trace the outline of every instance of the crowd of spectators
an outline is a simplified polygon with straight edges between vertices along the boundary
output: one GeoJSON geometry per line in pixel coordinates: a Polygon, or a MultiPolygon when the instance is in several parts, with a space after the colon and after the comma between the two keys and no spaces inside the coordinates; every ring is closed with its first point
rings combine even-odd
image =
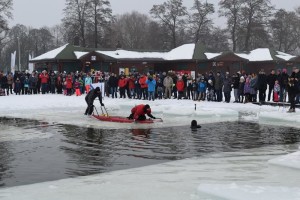
{"type": "MultiPolygon", "coordinates": [[[[76,95],[78,96],[89,92],[93,84],[102,83],[102,92],[104,97],[138,99],[146,100],[167,99],[173,98],[179,100],[184,99],[188,99],[196,101],[202,101],[231,102],[231,95],[233,90],[234,103],[263,102],[267,101],[282,102],[288,101],[292,104],[299,103],[300,83],[300,77],[299,68],[294,67],[292,73],[288,74],[286,69],[273,70],[268,74],[262,69],[257,73],[248,74],[244,71],[231,74],[227,71],[224,75],[220,72],[213,73],[213,71],[203,74],[198,74],[194,77],[187,73],[183,74],[177,73],[173,71],[156,73],[142,73],[134,72],[126,75],[122,72],[119,74],[97,71],[90,73],[77,72],[71,73],[48,71],[45,70],[40,73],[36,72],[29,73],[28,71],[4,74],[0,71],[0,95],[25,95],[44,94],[48,93],[55,94],[62,94],[67,96],[76,95]]],[[[296,109],[292,106],[290,110],[293,113],[296,109]]]]}

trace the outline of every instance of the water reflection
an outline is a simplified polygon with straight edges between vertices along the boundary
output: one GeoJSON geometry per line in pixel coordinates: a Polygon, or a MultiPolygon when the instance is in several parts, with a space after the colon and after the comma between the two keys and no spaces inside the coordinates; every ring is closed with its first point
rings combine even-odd
{"type": "Polygon", "coordinates": [[[221,152],[238,151],[242,149],[261,147],[266,145],[295,143],[300,141],[299,130],[292,128],[268,126],[260,125],[256,123],[247,123],[242,121],[226,123],[204,124],[200,130],[192,131],[189,126],[163,128],[157,129],[107,130],[79,127],[68,125],[50,124],[27,120],[17,119],[0,119],[0,123],[21,128],[25,130],[25,132],[39,130],[35,138],[30,140],[18,141],[13,140],[5,142],[0,142],[0,184],[7,186],[11,186],[55,180],[70,177],[82,176],[110,171],[137,167],[160,163],[166,161],[201,156],[208,153],[215,152],[221,152]],[[44,132],[50,132],[54,136],[47,138],[39,138],[39,134],[44,132]]]}

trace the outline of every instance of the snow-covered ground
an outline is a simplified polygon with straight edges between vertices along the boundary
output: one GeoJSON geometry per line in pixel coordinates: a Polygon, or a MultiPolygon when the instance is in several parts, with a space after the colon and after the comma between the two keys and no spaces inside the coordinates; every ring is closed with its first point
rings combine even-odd
{"type": "MultiPolygon", "coordinates": [[[[189,159],[140,168],[112,172],[104,174],[62,180],[31,185],[0,189],[0,199],[8,200],[15,199],[29,200],[34,199],[92,199],[135,199],[139,200],[150,199],[235,199],[243,200],[252,199],[292,200],[300,199],[300,179],[299,172],[300,166],[299,149],[298,145],[277,145],[255,149],[245,150],[241,152],[212,154],[202,157],[189,159]]],[[[100,122],[92,118],[83,115],[86,107],[84,96],[79,97],[73,96],[69,97],[57,95],[17,96],[0,97],[0,117],[12,117],[41,120],[45,122],[69,124],[86,127],[111,128],[124,128],[163,127],[189,125],[192,119],[196,119],[199,124],[227,121],[234,121],[239,120],[266,124],[286,126],[300,128],[300,112],[299,108],[295,113],[286,113],[288,108],[281,107],[261,106],[249,104],[244,104],[205,102],[195,102],[188,100],[161,100],[151,101],[105,98],[104,102],[109,114],[125,116],[129,115],[132,106],[142,103],[147,103],[151,105],[154,116],[163,118],[164,122],[150,125],[122,124],[100,122]]],[[[0,141],[27,139],[35,138],[33,133],[24,134],[21,129],[4,135],[0,135],[0,141]]],[[[51,135],[44,134],[43,137],[51,137],[51,135]]],[[[9,131],[9,126],[4,128],[9,131]]],[[[97,112],[101,112],[99,106],[97,112]]]]}

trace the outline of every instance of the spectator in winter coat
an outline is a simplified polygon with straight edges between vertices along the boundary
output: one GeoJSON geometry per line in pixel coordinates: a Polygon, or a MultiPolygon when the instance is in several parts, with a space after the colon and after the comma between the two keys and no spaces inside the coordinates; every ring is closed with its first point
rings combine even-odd
{"type": "Polygon", "coordinates": [[[251,100],[251,102],[257,102],[257,97],[258,83],[257,85],[258,81],[258,78],[256,74],[254,72],[251,76],[250,84],[251,88],[250,96],[251,100]]]}
{"type": "Polygon", "coordinates": [[[224,85],[223,90],[226,104],[227,103],[229,103],[231,98],[232,84],[231,77],[230,79],[229,72],[226,72],[225,79],[224,77],[223,84],[224,85]]]}
{"type": "Polygon", "coordinates": [[[17,96],[19,94],[20,96],[21,88],[21,83],[19,78],[17,78],[14,85],[14,91],[17,96]]]}
{"type": "Polygon", "coordinates": [[[266,101],[266,97],[267,83],[267,77],[263,69],[261,69],[261,71],[259,73],[257,82],[258,86],[259,94],[259,102],[261,102],[261,103],[266,101]]]}
{"type": "Polygon", "coordinates": [[[4,94],[6,89],[6,94],[9,95],[8,86],[7,76],[2,73],[4,72],[0,72],[0,88],[3,90],[4,94]]]}
{"type": "Polygon", "coordinates": [[[112,98],[117,98],[118,80],[119,81],[117,77],[116,78],[116,74],[112,73],[108,80],[108,85],[110,89],[110,92],[112,96],[112,98]]]}
{"type": "Polygon", "coordinates": [[[139,84],[141,85],[141,93],[144,101],[145,100],[146,100],[148,96],[148,90],[147,92],[148,88],[147,90],[148,85],[146,84],[147,78],[148,77],[144,74],[142,74],[139,80],[139,84]]]}
{"type": "Polygon", "coordinates": [[[92,79],[89,74],[87,74],[85,80],[85,85],[84,83],[86,92],[88,94],[90,90],[92,82],[93,82],[92,79]]]}
{"type": "Polygon", "coordinates": [[[222,76],[221,78],[221,73],[219,72],[217,72],[217,76],[215,78],[215,92],[217,97],[217,101],[220,102],[221,102],[223,97],[222,96],[223,80],[222,76]]]}
{"type": "Polygon", "coordinates": [[[288,81],[289,75],[287,73],[287,69],[283,68],[285,69],[282,69],[282,74],[279,70],[277,73],[277,79],[279,82],[280,88],[281,88],[279,96],[280,97],[279,101],[282,102],[286,102],[287,91],[288,87],[288,81]]]}
{"type": "Polygon", "coordinates": [[[67,96],[71,96],[72,95],[73,83],[73,79],[71,75],[72,74],[69,74],[66,79],[66,84],[67,96]]]}
{"type": "MultiPolygon", "coordinates": [[[[272,100],[271,99],[271,95],[274,88],[275,80],[277,80],[277,75],[275,74],[275,70],[271,70],[271,72],[267,77],[267,81],[269,88],[268,97],[268,101],[272,100]]],[[[274,97],[273,95],[273,99],[274,101],[274,97]]]]}
{"type": "Polygon", "coordinates": [[[96,89],[90,91],[85,98],[85,100],[88,106],[85,112],[85,115],[91,115],[93,111],[94,107],[93,102],[94,104],[94,100],[98,97],[98,98],[102,107],[103,106],[105,105],[102,102],[102,95],[99,87],[94,88],[96,89]]]}
{"type": "Polygon", "coordinates": [[[128,84],[127,82],[129,93],[128,91],[129,95],[128,93],[129,98],[134,98],[135,94],[135,79],[134,75],[129,75],[131,76],[127,78],[128,84]]]}
{"type": "Polygon", "coordinates": [[[198,101],[202,100],[203,101],[204,101],[206,97],[206,93],[207,85],[204,78],[202,78],[198,84],[198,101]]]}
{"type": "Polygon", "coordinates": [[[170,99],[171,97],[172,90],[173,84],[173,80],[170,75],[169,72],[165,78],[164,77],[163,84],[165,88],[165,99],[170,99]]]}
{"type": "Polygon", "coordinates": [[[182,78],[183,77],[179,77],[179,79],[177,81],[176,86],[178,93],[178,100],[183,98],[184,96],[184,82],[182,78]]]}
{"type": "Polygon", "coordinates": [[[194,80],[193,78],[192,85],[192,98],[195,102],[197,100],[198,96],[198,85],[195,78],[194,80]]]}
{"type": "Polygon", "coordinates": [[[149,100],[153,100],[154,102],[155,97],[155,93],[156,81],[152,76],[148,76],[148,78],[146,82],[148,90],[148,96],[149,100]]]}
{"type": "Polygon", "coordinates": [[[25,77],[24,84],[24,92],[26,95],[29,94],[29,79],[26,75],[25,77]]]}
{"type": "Polygon", "coordinates": [[[280,81],[276,80],[274,85],[274,89],[272,90],[274,90],[273,99],[274,102],[278,102],[279,101],[280,87],[279,82],[280,81]]]}
{"type": "Polygon", "coordinates": [[[237,73],[233,75],[232,78],[232,87],[234,90],[234,95],[235,99],[234,103],[240,102],[239,101],[239,92],[238,94],[239,90],[239,84],[240,78],[239,73],[237,73]]]}
{"type": "Polygon", "coordinates": [[[213,80],[209,79],[208,81],[207,88],[208,92],[207,99],[209,101],[215,101],[215,89],[214,85],[213,80]]]}
{"type": "Polygon", "coordinates": [[[300,78],[300,74],[299,67],[296,67],[295,70],[295,76],[297,80],[297,86],[296,86],[298,91],[296,97],[296,102],[294,103],[299,104],[300,102],[300,81],[299,83],[300,78]]]}
{"type": "Polygon", "coordinates": [[[243,103],[244,99],[244,93],[245,79],[242,75],[240,78],[239,89],[239,102],[242,103],[243,103]]]}
{"type": "Polygon", "coordinates": [[[157,85],[157,95],[158,99],[162,99],[163,93],[163,89],[164,85],[163,87],[163,82],[160,77],[159,79],[158,77],[157,83],[156,87],[157,85]]]}
{"type": "Polygon", "coordinates": [[[119,88],[120,92],[120,98],[126,98],[125,91],[127,83],[127,79],[124,79],[126,78],[122,75],[121,75],[119,80],[118,83],[119,88]]]}
{"type": "Polygon", "coordinates": [[[56,80],[56,74],[55,76],[54,72],[52,72],[50,78],[49,77],[50,81],[50,90],[52,94],[55,94],[56,80]]]}
{"type": "Polygon", "coordinates": [[[249,76],[248,78],[247,76],[244,86],[244,91],[245,99],[244,103],[249,103],[247,102],[251,101],[250,94],[251,96],[251,88],[250,84],[251,76],[249,76]]]}
{"type": "Polygon", "coordinates": [[[9,73],[7,76],[7,81],[8,89],[10,92],[10,94],[12,94],[13,82],[14,82],[12,73],[9,73]]]}
{"type": "Polygon", "coordinates": [[[295,103],[296,105],[295,99],[298,92],[298,88],[297,88],[299,81],[296,76],[295,70],[291,75],[288,80],[288,89],[290,104],[290,110],[289,108],[288,112],[295,112],[295,103]]]}
{"type": "Polygon", "coordinates": [[[37,84],[38,80],[37,75],[33,72],[30,77],[29,80],[29,86],[30,94],[37,94],[37,84]]]}
{"type": "Polygon", "coordinates": [[[156,119],[151,113],[151,109],[149,105],[148,104],[144,105],[145,104],[142,104],[138,105],[133,108],[132,108],[130,116],[129,115],[128,119],[140,120],[141,121],[146,120],[146,115],[145,117],[146,113],[150,118],[155,119],[156,119]]]}
{"type": "Polygon", "coordinates": [[[49,75],[48,74],[45,69],[40,75],[39,77],[41,84],[42,90],[42,94],[45,94],[47,92],[48,88],[49,75]]]}

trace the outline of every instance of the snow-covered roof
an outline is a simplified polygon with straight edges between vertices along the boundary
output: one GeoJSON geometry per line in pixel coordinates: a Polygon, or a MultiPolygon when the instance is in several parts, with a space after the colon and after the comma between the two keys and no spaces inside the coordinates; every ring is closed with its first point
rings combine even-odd
{"type": "Polygon", "coordinates": [[[90,52],[81,52],[75,51],[74,53],[77,59],[79,59],[83,56],[89,53],[90,52]]]}
{"type": "MultiPolygon", "coordinates": [[[[163,60],[168,61],[181,60],[206,59],[210,60],[223,54],[221,53],[216,53],[204,52],[197,50],[195,50],[196,46],[195,44],[185,44],[167,52],[152,52],[130,51],[126,50],[104,51],[106,50],[96,51],[96,52],[103,55],[116,59],[128,59],[163,60]],[[198,54],[204,56],[194,56],[198,54]]],[[[30,61],[34,61],[56,59],[78,59],[91,52],[87,49],[81,48],[67,44],[63,46],[48,52],[44,54],[30,60],[30,61]]],[[[294,56],[278,51],[271,51],[267,48],[259,48],[246,53],[234,53],[234,54],[251,62],[267,61],[271,61],[276,60],[276,58],[288,61],[296,56],[294,56]]]]}
{"type": "Polygon", "coordinates": [[[256,49],[247,54],[243,53],[236,53],[237,56],[247,59],[251,62],[264,61],[273,61],[273,59],[271,55],[270,50],[267,48],[260,48],[256,49]]]}
{"type": "Polygon", "coordinates": [[[125,50],[107,51],[96,51],[99,53],[117,59],[153,59],[174,60],[189,60],[193,59],[194,52],[195,48],[195,44],[185,44],[174,49],[169,52],[145,52],[129,51],[125,50]]]}
{"type": "Polygon", "coordinates": [[[206,55],[207,59],[211,59],[216,57],[222,55],[222,53],[203,53],[206,55]]]}
{"type": "Polygon", "coordinates": [[[63,51],[68,44],[65,45],[53,50],[41,55],[30,60],[30,61],[41,60],[50,59],[54,59],[57,55],[63,51]]]}
{"type": "Polygon", "coordinates": [[[282,59],[286,61],[289,61],[291,59],[296,57],[297,56],[293,56],[289,54],[287,54],[279,51],[275,51],[277,52],[277,56],[276,54],[275,56],[282,59]]]}
{"type": "Polygon", "coordinates": [[[141,59],[152,58],[156,58],[163,59],[165,53],[161,52],[139,52],[133,51],[121,50],[118,50],[114,51],[96,51],[96,52],[113,58],[118,59],[141,59]]]}
{"type": "Polygon", "coordinates": [[[192,60],[193,58],[195,48],[195,44],[186,44],[181,46],[180,46],[172,50],[165,55],[164,60],[192,60]]]}

